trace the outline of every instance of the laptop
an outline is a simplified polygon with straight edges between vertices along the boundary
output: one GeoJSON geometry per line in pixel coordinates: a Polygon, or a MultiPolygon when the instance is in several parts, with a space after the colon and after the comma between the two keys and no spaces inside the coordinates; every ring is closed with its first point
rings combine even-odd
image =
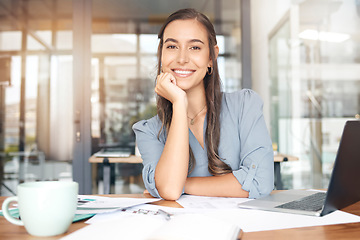
{"type": "Polygon", "coordinates": [[[95,157],[102,158],[106,158],[104,157],[111,158],[126,158],[131,156],[129,155],[131,155],[129,151],[125,151],[120,149],[102,149],[102,150],[94,154],[95,157]]]}
{"type": "Polygon", "coordinates": [[[348,206],[360,200],[360,120],[355,120],[351,121],[347,121],[345,125],[339,146],[332,173],[327,192],[323,192],[307,190],[287,190],[272,194],[268,196],[238,204],[238,207],[242,208],[264,210],[308,215],[319,216],[323,216],[337,210],[348,206]]]}

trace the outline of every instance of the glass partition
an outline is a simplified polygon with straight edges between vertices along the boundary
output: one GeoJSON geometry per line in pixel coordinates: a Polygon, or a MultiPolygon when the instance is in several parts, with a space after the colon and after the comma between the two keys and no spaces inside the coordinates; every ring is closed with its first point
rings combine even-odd
{"type": "MultiPolygon", "coordinates": [[[[217,35],[218,44],[220,48],[220,53],[218,61],[223,86],[225,91],[233,91],[240,88],[241,73],[240,52],[240,1],[230,0],[210,2],[202,1],[180,1],[172,2],[171,6],[164,6],[161,1],[142,1],[140,6],[135,8],[131,1],[103,1],[93,0],[92,46],[93,68],[100,73],[93,76],[93,86],[97,86],[92,89],[92,153],[109,148],[135,153],[135,137],[131,128],[134,123],[142,119],[150,118],[156,114],[156,103],[154,90],[157,68],[157,52],[158,42],[157,35],[163,22],[174,11],[181,8],[195,8],[204,13],[213,21],[217,35]]],[[[141,172],[141,166],[117,164],[113,173],[112,183],[114,192],[122,192],[123,187],[122,183],[132,182],[141,172]]],[[[134,191],[126,189],[131,192],[143,192],[142,181],[139,177],[137,184],[130,184],[134,191]]],[[[101,182],[102,171],[101,165],[97,171],[97,179],[101,182]]],[[[97,191],[102,192],[100,184],[97,191]]]]}
{"type": "MultiPolygon", "coordinates": [[[[9,188],[1,187],[1,195],[12,195],[18,183],[25,181],[50,180],[72,180],[72,169],[79,172],[77,176],[89,176],[88,172],[81,172],[88,160],[82,158],[89,153],[79,154],[74,162],[74,150],[88,151],[83,147],[91,141],[91,154],[108,147],[119,148],[134,154],[135,148],[135,140],[131,127],[133,123],[141,119],[152,117],[156,112],[155,107],[154,84],[156,76],[156,53],[158,41],[157,34],[161,25],[168,15],[178,9],[188,7],[195,8],[207,15],[214,24],[220,49],[219,62],[220,73],[225,91],[233,91],[241,88],[241,45],[240,0],[205,1],[175,1],[165,5],[163,1],[138,1],[122,0],[118,1],[100,0],[84,1],[75,3],[71,0],[24,0],[16,1],[0,0],[0,73],[5,71],[6,75],[0,74],[0,165],[1,181],[9,188]],[[83,62],[89,57],[85,52],[73,48],[81,37],[74,37],[73,26],[81,26],[81,19],[89,19],[92,14],[91,55],[91,77],[82,79],[73,79],[74,72],[75,56],[83,62]],[[91,118],[91,139],[81,139],[85,145],[75,145],[74,123],[80,118],[74,112],[78,102],[84,103],[81,110],[85,119],[91,118]],[[85,84],[91,85],[91,97],[83,96],[82,89],[74,89],[74,83],[81,80],[85,84]],[[91,5],[92,13],[85,10],[91,5]],[[91,103],[91,113],[87,110],[91,103]]],[[[133,176],[139,177],[139,165],[134,168],[118,164],[115,169],[112,182],[117,184],[114,192],[121,193],[121,183],[129,181],[138,183],[128,186],[127,192],[139,192],[143,189],[138,178],[134,180],[133,176]],[[131,178],[122,179],[127,176],[131,178]]],[[[101,168],[98,172],[97,182],[101,184],[101,168]]],[[[82,137],[89,133],[82,131],[82,137]]]]}
{"type": "Polygon", "coordinates": [[[72,6],[72,0],[58,1],[0,1],[0,108],[0,173],[1,195],[11,195],[16,194],[16,184],[27,181],[50,180],[71,180],[72,142],[72,6]],[[3,65],[3,60],[8,60],[8,64],[3,65]],[[8,75],[10,79],[3,79],[8,75]]]}
{"type": "Polygon", "coordinates": [[[270,72],[271,82],[271,119],[272,139],[278,146],[279,152],[297,156],[301,160],[282,164],[282,174],[285,188],[326,188],[328,184],[340,139],[345,122],[350,119],[359,118],[360,108],[360,41],[358,37],[360,33],[360,24],[359,7],[356,1],[311,1],[307,0],[294,5],[288,14],[288,18],[277,27],[269,39],[270,72]]]}

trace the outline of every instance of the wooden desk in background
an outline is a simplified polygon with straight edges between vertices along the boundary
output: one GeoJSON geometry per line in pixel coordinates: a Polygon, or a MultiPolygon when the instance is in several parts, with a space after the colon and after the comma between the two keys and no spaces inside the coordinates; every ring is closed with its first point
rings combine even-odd
{"type": "MultiPolygon", "coordinates": [[[[244,240],[261,240],[265,239],[269,240],[274,239],[278,240],[299,239],[333,240],[344,239],[359,239],[360,233],[360,221],[359,223],[339,224],[322,226],[298,228],[279,230],[243,233],[241,239],[244,240]]],[[[14,225],[8,222],[4,217],[0,217],[0,239],[13,240],[52,240],[59,239],[70,233],[71,233],[88,225],[84,223],[85,220],[72,224],[66,234],[64,234],[52,237],[35,237],[28,234],[23,226],[14,225]]],[[[360,216],[360,202],[356,203],[341,210],[360,216]]],[[[161,200],[150,204],[172,207],[181,207],[177,202],[161,200]]],[[[150,195],[136,194],[123,194],[119,195],[105,195],[111,197],[131,197],[138,198],[151,197],[150,195]]],[[[0,197],[0,204],[2,204],[6,197],[0,197]]],[[[140,225],[138,229],[142,229],[140,225]]],[[[104,236],[105,240],[106,236],[104,236]]]]}
{"type": "MultiPolygon", "coordinates": [[[[140,156],[131,155],[128,157],[97,157],[93,155],[89,158],[89,162],[96,164],[103,163],[103,178],[104,194],[110,194],[110,189],[111,167],[110,163],[131,163],[135,164],[142,163],[142,160],[140,156]]],[[[281,169],[280,162],[295,161],[299,159],[294,156],[282,154],[276,154],[274,157],[274,178],[275,176],[274,183],[277,190],[283,190],[283,184],[281,174],[281,169]]]]}
{"type": "Polygon", "coordinates": [[[104,194],[110,194],[110,188],[111,182],[110,184],[111,172],[111,165],[109,164],[116,163],[128,163],[137,164],[142,163],[142,160],[140,156],[131,155],[128,157],[97,157],[93,155],[89,158],[89,163],[97,164],[102,163],[103,165],[103,178],[104,194]]]}
{"type": "Polygon", "coordinates": [[[289,155],[281,154],[278,154],[274,155],[274,185],[275,183],[276,190],[283,190],[283,184],[281,174],[281,165],[279,165],[283,162],[294,161],[300,160],[297,157],[289,155]]]}

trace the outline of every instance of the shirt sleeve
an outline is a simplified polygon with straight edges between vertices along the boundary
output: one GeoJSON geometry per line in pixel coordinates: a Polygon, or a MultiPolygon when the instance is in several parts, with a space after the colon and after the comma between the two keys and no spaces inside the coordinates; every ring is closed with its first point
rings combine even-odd
{"type": "Polygon", "coordinates": [[[160,124],[156,121],[157,117],[147,120],[143,120],[138,122],[133,125],[133,130],[136,136],[136,142],[140,152],[143,162],[143,166],[142,175],[145,187],[153,197],[161,198],[156,188],[154,176],[156,167],[164,148],[165,142],[163,131],[159,139],[158,136],[159,130],[161,126],[161,122],[160,124]]]}
{"type": "Polygon", "coordinates": [[[253,90],[242,90],[238,96],[237,103],[238,111],[238,128],[240,140],[240,164],[239,169],[233,172],[234,176],[238,179],[244,190],[249,192],[249,198],[256,198],[270,194],[274,187],[274,159],[271,139],[269,135],[263,115],[263,103],[260,97],[253,90]]]}

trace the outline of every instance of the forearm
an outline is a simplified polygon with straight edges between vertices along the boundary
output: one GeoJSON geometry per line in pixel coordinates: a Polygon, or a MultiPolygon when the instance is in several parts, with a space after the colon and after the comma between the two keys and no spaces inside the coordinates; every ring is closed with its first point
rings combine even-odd
{"type": "Polygon", "coordinates": [[[205,196],[228,197],[242,197],[246,198],[249,196],[249,192],[243,190],[241,185],[232,173],[219,176],[203,177],[195,177],[187,178],[185,185],[185,193],[194,195],[205,196]]]}
{"type": "Polygon", "coordinates": [[[188,174],[189,154],[189,132],[187,122],[187,117],[186,104],[181,103],[173,105],[173,113],[172,120],[163,152],[157,165],[155,173],[155,181],[158,192],[162,198],[170,200],[176,200],[181,194],[188,174]]]}

